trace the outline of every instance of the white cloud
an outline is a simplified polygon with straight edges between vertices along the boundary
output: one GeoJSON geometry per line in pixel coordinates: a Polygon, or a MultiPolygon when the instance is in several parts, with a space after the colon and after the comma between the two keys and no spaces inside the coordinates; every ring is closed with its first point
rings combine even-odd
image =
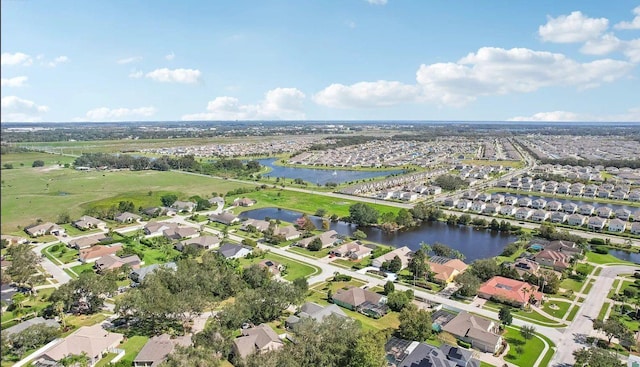
{"type": "Polygon", "coordinates": [[[586,43],[581,47],[580,52],[591,55],[604,55],[612,52],[617,51],[624,47],[624,41],[622,41],[612,34],[610,33],[602,36],[596,39],[586,41],[586,43]]]}
{"type": "Polygon", "coordinates": [[[0,117],[0,122],[4,123],[7,122],[20,122],[22,123],[41,122],[43,118],[39,116],[35,116],[23,113],[3,113],[0,117]]]}
{"type": "Polygon", "coordinates": [[[7,78],[1,78],[1,86],[4,87],[21,87],[26,86],[26,82],[29,78],[25,76],[17,76],[19,77],[7,78]]]}
{"type": "Polygon", "coordinates": [[[351,85],[333,84],[317,93],[314,97],[316,103],[326,106],[338,108],[354,108],[390,106],[405,102],[432,102],[444,105],[461,106],[482,96],[532,92],[545,87],[562,86],[572,86],[581,89],[592,88],[604,83],[614,81],[624,76],[635,67],[630,62],[608,59],[601,59],[585,63],[580,63],[561,54],[520,48],[508,49],[485,47],[454,62],[421,65],[416,74],[417,84],[406,84],[394,81],[361,82],[351,85]]]}
{"type": "Polygon", "coordinates": [[[421,91],[419,87],[415,85],[409,85],[394,81],[387,81],[381,80],[374,82],[360,82],[348,86],[341,84],[333,84],[317,93],[313,98],[316,103],[329,107],[336,108],[357,108],[380,107],[390,106],[405,102],[417,101],[421,91]]]}
{"type": "Polygon", "coordinates": [[[624,30],[631,30],[640,29],[640,6],[637,7],[633,9],[633,14],[636,14],[635,15],[634,19],[630,22],[624,21],[619,23],[614,26],[614,28],[624,30]]]}
{"type": "Polygon", "coordinates": [[[120,59],[115,62],[118,64],[127,64],[134,63],[138,62],[142,60],[142,57],[138,56],[134,56],[132,57],[131,57],[120,59]]]}
{"type": "Polygon", "coordinates": [[[55,67],[60,64],[65,63],[67,63],[69,60],[70,59],[66,56],[58,56],[47,64],[50,67],[55,67]]]}
{"type": "Polygon", "coordinates": [[[1,105],[2,109],[6,109],[11,111],[22,112],[47,112],[49,108],[43,105],[38,105],[34,102],[29,100],[23,99],[16,96],[7,96],[1,98],[1,105]]]}
{"type": "Polygon", "coordinates": [[[6,65],[10,66],[19,65],[28,66],[32,64],[33,60],[29,55],[19,52],[13,53],[5,52],[0,55],[0,65],[6,65]]]}
{"type": "Polygon", "coordinates": [[[178,69],[174,69],[162,68],[146,73],[144,77],[160,82],[173,82],[178,83],[191,84],[198,83],[201,78],[201,72],[196,69],[186,69],[182,68],[178,69]]]}
{"type": "Polygon", "coordinates": [[[130,72],[129,77],[129,78],[136,79],[142,78],[144,75],[144,73],[142,71],[138,70],[134,70],[130,72]]]}
{"type": "Polygon", "coordinates": [[[156,113],[155,107],[149,106],[148,107],[132,108],[134,109],[126,108],[117,108],[113,109],[105,107],[96,108],[91,110],[86,113],[85,117],[77,118],[74,120],[79,121],[125,121],[139,118],[150,117],[156,113]]]}
{"type": "Polygon", "coordinates": [[[630,61],[636,63],[640,63],[640,37],[639,39],[635,39],[630,41],[625,42],[625,47],[623,53],[628,57],[630,61]]]}
{"type": "Polygon", "coordinates": [[[375,5],[386,5],[388,0],[364,0],[366,1],[370,4],[375,5]]]}
{"type": "Polygon", "coordinates": [[[584,15],[579,11],[575,11],[568,15],[562,15],[555,18],[548,16],[548,20],[546,24],[539,27],[538,32],[544,42],[566,43],[585,42],[599,37],[608,27],[609,20],[605,18],[590,18],[584,15]]]}
{"type": "Polygon", "coordinates": [[[258,104],[249,104],[245,105],[241,104],[237,98],[225,96],[218,97],[208,103],[206,108],[207,112],[193,114],[189,114],[182,116],[182,120],[192,121],[205,120],[300,120],[305,119],[305,115],[303,111],[303,103],[305,96],[302,92],[295,88],[277,88],[267,92],[263,101],[258,104]]]}
{"type": "Polygon", "coordinates": [[[631,108],[626,113],[609,115],[603,115],[581,114],[572,112],[564,111],[541,112],[530,116],[519,116],[508,119],[508,121],[522,121],[545,122],[570,122],[574,121],[583,122],[640,122],[640,108],[631,108]]]}
{"type": "Polygon", "coordinates": [[[172,52],[169,54],[165,55],[165,59],[169,61],[171,61],[175,58],[175,54],[176,53],[172,52]]]}

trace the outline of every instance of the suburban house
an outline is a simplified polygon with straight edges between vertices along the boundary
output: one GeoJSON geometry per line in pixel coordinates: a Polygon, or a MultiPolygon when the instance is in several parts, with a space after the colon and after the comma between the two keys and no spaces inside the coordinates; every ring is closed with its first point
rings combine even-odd
{"type": "Polygon", "coordinates": [[[2,330],[3,336],[9,336],[23,331],[32,326],[36,325],[40,325],[58,328],[60,328],[60,324],[53,319],[46,319],[40,316],[32,318],[5,329],[2,330]]]}
{"type": "Polygon", "coordinates": [[[587,204],[583,204],[578,207],[578,213],[587,216],[589,216],[593,214],[595,210],[595,208],[593,205],[587,204]]]}
{"type": "Polygon", "coordinates": [[[207,199],[207,201],[212,205],[220,205],[224,206],[225,202],[224,198],[219,196],[218,196],[207,199]]]}
{"type": "Polygon", "coordinates": [[[120,223],[131,223],[138,222],[142,219],[139,215],[127,212],[124,212],[114,218],[114,220],[120,223]]]}
{"type": "Polygon", "coordinates": [[[178,223],[166,222],[161,222],[153,221],[146,224],[143,229],[145,235],[150,236],[154,236],[161,235],[163,232],[165,230],[178,227],[178,223]]]}
{"type": "Polygon", "coordinates": [[[337,305],[331,304],[326,306],[322,306],[312,302],[307,302],[301,306],[299,311],[295,316],[293,315],[287,318],[285,322],[286,328],[293,329],[301,319],[307,318],[311,318],[316,321],[320,322],[326,317],[332,315],[343,318],[346,318],[347,316],[337,305]]]}
{"type": "Polygon", "coordinates": [[[173,352],[176,346],[188,347],[191,343],[191,339],[190,335],[173,338],[168,334],[164,334],[151,337],[138,353],[133,361],[133,367],[156,367],[166,360],[167,356],[173,352]]]}
{"type": "Polygon", "coordinates": [[[270,225],[270,222],[264,220],[248,219],[242,223],[241,229],[248,231],[250,228],[250,226],[254,228],[258,231],[261,232],[266,232],[270,225]]]}
{"type": "Polygon", "coordinates": [[[471,208],[472,204],[473,203],[469,200],[461,199],[461,201],[460,199],[456,205],[456,208],[460,210],[467,210],[471,208]]]}
{"type": "Polygon", "coordinates": [[[517,210],[515,214],[516,219],[521,220],[525,220],[530,218],[530,217],[533,213],[533,209],[532,209],[524,207],[517,209],[517,210]]]}
{"type": "Polygon", "coordinates": [[[281,272],[285,267],[281,264],[278,262],[271,260],[265,259],[260,261],[257,265],[260,267],[265,269],[274,275],[279,275],[281,272]]]}
{"type": "Polygon", "coordinates": [[[596,213],[598,217],[604,218],[608,218],[612,215],[613,211],[611,208],[607,207],[599,207],[596,209],[596,213]]]}
{"type": "Polygon", "coordinates": [[[432,367],[457,367],[457,362],[448,360],[444,352],[436,347],[423,343],[405,340],[392,337],[385,346],[388,361],[391,360],[390,365],[400,367],[417,367],[421,366],[432,367]]]}
{"type": "Polygon", "coordinates": [[[150,207],[142,210],[142,213],[148,216],[153,217],[163,216],[163,215],[172,217],[176,215],[177,213],[176,209],[168,207],[150,207]]]}
{"type": "Polygon", "coordinates": [[[257,353],[261,353],[274,350],[278,350],[284,346],[283,342],[273,330],[266,324],[261,324],[258,326],[246,329],[242,329],[242,336],[239,337],[233,340],[232,346],[233,354],[242,359],[243,359],[250,355],[257,353]]]}
{"type": "Polygon", "coordinates": [[[512,268],[516,270],[516,271],[521,277],[526,274],[537,275],[541,265],[537,263],[537,262],[527,258],[519,258],[512,264],[512,268]]]}
{"type": "Polygon", "coordinates": [[[444,201],[444,205],[448,207],[453,207],[457,205],[459,200],[456,198],[446,198],[444,201]]]}
{"type": "Polygon", "coordinates": [[[560,211],[562,208],[562,203],[554,200],[547,203],[547,205],[546,209],[552,211],[560,211]]]}
{"type": "Polygon", "coordinates": [[[201,236],[184,240],[179,242],[176,246],[176,250],[182,251],[187,246],[193,246],[197,247],[201,249],[207,250],[211,249],[220,245],[221,239],[214,235],[204,235],[206,236],[201,236]]]}
{"type": "Polygon", "coordinates": [[[215,222],[227,225],[230,225],[240,221],[240,220],[237,216],[232,213],[228,212],[223,212],[219,214],[211,214],[208,218],[210,222],[215,222]]]}
{"type": "Polygon", "coordinates": [[[167,229],[163,230],[163,236],[170,240],[179,240],[185,238],[191,238],[199,235],[199,231],[195,228],[191,227],[174,227],[167,229]]]}
{"type": "Polygon", "coordinates": [[[37,366],[43,366],[55,364],[68,355],[80,355],[85,354],[89,360],[88,366],[93,367],[105,354],[116,351],[116,347],[121,343],[124,338],[123,334],[107,332],[100,323],[93,326],[85,326],[81,327],[74,333],[63,339],[45,351],[34,360],[33,364],[37,366]]]}
{"type": "Polygon", "coordinates": [[[257,202],[253,200],[245,197],[246,198],[237,198],[233,201],[233,205],[236,206],[248,207],[252,206],[257,202]]]}
{"type": "Polygon", "coordinates": [[[439,349],[446,355],[447,360],[455,362],[457,367],[480,367],[480,361],[473,358],[473,352],[469,350],[457,346],[453,346],[446,344],[442,344],[439,349]]]}
{"type": "Polygon", "coordinates": [[[376,318],[384,316],[388,312],[388,307],[386,304],[386,297],[376,293],[357,287],[352,287],[347,290],[342,289],[336,292],[332,297],[332,302],[335,304],[353,311],[359,312],[371,317],[376,318]]]}
{"type": "Polygon", "coordinates": [[[302,247],[307,248],[310,243],[318,237],[322,243],[322,248],[324,248],[335,245],[339,241],[338,234],[335,230],[330,230],[318,235],[302,239],[297,242],[296,245],[302,247]]]}
{"type": "Polygon", "coordinates": [[[83,263],[87,263],[94,262],[102,257],[113,254],[115,254],[122,249],[123,245],[119,243],[108,245],[96,245],[92,247],[87,248],[79,250],[79,261],[83,263]]]}
{"type": "Polygon", "coordinates": [[[627,221],[630,219],[631,215],[631,211],[627,209],[621,208],[614,211],[614,214],[616,218],[627,221]]]}
{"type": "Polygon", "coordinates": [[[86,249],[98,244],[107,239],[106,235],[102,233],[91,235],[78,238],[69,241],[68,246],[74,248],[78,250],[86,249]]]}
{"type": "Polygon", "coordinates": [[[196,209],[197,205],[197,204],[193,202],[183,201],[175,201],[170,207],[178,211],[179,212],[187,212],[191,213],[192,212],[196,209]]]}
{"type": "Polygon", "coordinates": [[[139,269],[142,262],[138,255],[133,255],[122,257],[117,256],[114,254],[110,254],[100,258],[95,261],[95,267],[98,272],[117,269],[127,264],[131,269],[139,269]]]}
{"type": "Polygon", "coordinates": [[[606,224],[607,220],[603,218],[597,217],[592,217],[587,220],[587,228],[591,230],[594,230],[599,231],[603,230],[606,224]]]}
{"type": "Polygon", "coordinates": [[[562,211],[572,214],[576,212],[578,209],[578,205],[572,202],[567,202],[562,205],[562,211]]]}
{"type": "Polygon", "coordinates": [[[569,225],[576,226],[580,226],[584,225],[586,221],[586,217],[582,215],[578,214],[570,214],[567,218],[567,222],[569,225]]]}
{"type": "Polygon", "coordinates": [[[515,214],[517,210],[517,207],[511,206],[512,205],[501,206],[500,213],[502,215],[506,215],[511,216],[515,214]]]}
{"type": "Polygon", "coordinates": [[[352,260],[359,260],[364,258],[370,256],[373,250],[365,245],[358,241],[353,241],[342,245],[336,248],[331,250],[329,254],[337,257],[341,257],[348,258],[352,260]]]}
{"type": "Polygon", "coordinates": [[[625,231],[627,226],[627,222],[617,218],[610,220],[608,226],[608,230],[612,232],[623,232],[625,231]]]}
{"type": "Polygon", "coordinates": [[[6,241],[7,245],[10,245],[27,243],[27,239],[23,237],[11,235],[6,235],[4,234],[0,236],[1,241],[6,241]]]}
{"type": "Polygon", "coordinates": [[[534,286],[522,281],[512,279],[499,276],[495,276],[482,284],[478,291],[478,296],[487,299],[491,299],[521,307],[525,307],[531,300],[533,304],[539,304],[543,296],[534,286]]]}
{"type": "Polygon", "coordinates": [[[463,272],[467,269],[468,265],[462,261],[458,259],[452,259],[440,256],[431,256],[427,261],[431,271],[434,273],[434,280],[440,283],[447,284],[453,281],[455,277],[463,272]]]}
{"type": "Polygon", "coordinates": [[[542,222],[549,218],[551,213],[544,210],[540,209],[539,210],[535,210],[530,218],[534,221],[542,222]]]}
{"type": "Polygon", "coordinates": [[[243,258],[252,252],[252,248],[247,246],[238,245],[229,243],[225,243],[218,249],[218,253],[227,259],[236,259],[243,258]]]}
{"type": "Polygon", "coordinates": [[[32,237],[36,237],[50,234],[52,235],[61,236],[65,234],[65,230],[58,225],[50,222],[45,222],[47,223],[43,223],[30,226],[24,228],[24,231],[32,237]]]}
{"type": "Polygon", "coordinates": [[[380,268],[384,262],[393,260],[395,256],[399,257],[402,263],[402,268],[407,267],[410,260],[414,252],[406,246],[403,246],[383,255],[376,258],[372,260],[372,266],[380,268]]]}
{"type": "Polygon", "coordinates": [[[499,326],[494,321],[463,311],[457,315],[443,326],[442,330],[447,332],[453,335],[457,338],[465,342],[470,343],[472,347],[483,352],[496,353],[500,347],[502,342],[502,338],[499,334],[499,326]]]}
{"type": "Polygon", "coordinates": [[[79,229],[83,230],[87,230],[96,228],[100,229],[105,230],[107,226],[106,222],[90,216],[85,216],[81,217],[77,220],[72,223],[72,225],[79,229]]]}
{"type": "Polygon", "coordinates": [[[631,234],[640,235],[640,222],[635,222],[631,224],[630,231],[631,234]]]}
{"type": "Polygon", "coordinates": [[[471,209],[472,211],[480,213],[486,208],[486,203],[483,201],[474,201],[472,204],[471,209]]]}
{"type": "Polygon", "coordinates": [[[546,249],[538,253],[534,257],[535,261],[539,263],[540,265],[552,268],[557,271],[561,272],[565,270],[571,266],[570,261],[571,255],[562,252],[546,249]]]}
{"type": "Polygon", "coordinates": [[[568,214],[561,212],[557,211],[559,212],[553,212],[550,217],[550,221],[553,223],[564,223],[568,218],[568,214]]]}
{"type": "Polygon", "coordinates": [[[532,201],[531,207],[535,209],[544,209],[547,205],[547,201],[543,199],[537,199],[532,201]]]}
{"type": "Polygon", "coordinates": [[[281,227],[277,226],[274,232],[276,232],[274,234],[278,236],[282,236],[286,241],[294,240],[300,238],[301,234],[292,224],[288,226],[281,227]]]}
{"type": "Polygon", "coordinates": [[[485,208],[483,211],[484,213],[491,214],[497,214],[499,211],[501,207],[501,205],[497,203],[492,203],[494,202],[486,204],[485,208]]]}
{"type": "Polygon", "coordinates": [[[164,264],[153,264],[142,268],[136,269],[131,272],[129,276],[132,281],[136,283],[142,283],[145,277],[153,272],[157,269],[161,268],[175,270],[177,269],[177,264],[174,262],[169,262],[164,264]]]}

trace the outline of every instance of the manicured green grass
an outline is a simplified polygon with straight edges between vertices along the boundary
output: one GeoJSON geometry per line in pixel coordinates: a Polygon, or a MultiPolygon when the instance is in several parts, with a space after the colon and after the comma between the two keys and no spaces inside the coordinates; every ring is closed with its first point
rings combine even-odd
{"type": "MultiPolygon", "coordinates": [[[[326,209],[329,216],[335,214],[341,217],[349,216],[349,207],[358,202],[356,201],[320,195],[314,195],[293,191],[274,189],[268,189],[242,195],[257,201],[255,205],[251,207],[240,209],[243,211],[266,207],[278,207],[313,214],[319,209],[326,209]]],[[[400,208],[377,204],[366,204],[373,207],[382,213],[387,212],[397,213],[400,208]]]]}
{"type": "Polygon", "coordinates": [[[95,325],[104,321],[107,317],[105,314],[99,313],[98,314],[88,315],[70,315],[65,317],[66,325],[71,328],[62,335],[66,337],[77,329],[83,326],[90,326],[95,325]]]}
{"type": "MultiPolygon", "coordinates": [[[[64,156],[45,153],[37,152],[24,152],[20,153],[14,153],[2,154],[0,157],[1,164],[11,164],[14,166],[14,170],[22,169],[27,170],[43,170],[59,164],[70,163],[74,161],[73,157],[64,156]],[[46,166],[32,169],[32,165],[35,160],[43,160],[46,166]]],[[[3,170],[3,174],[8,170],[3,170]]]]}
{"type": "Polygon", "coordinates": [[[507,361],[515,364],[521,367],[532,367],[544,349],[544,343],[539,339],[535,337],[529,340],[525,340],[517,329],[511,328],[507,328],[505,333],[503,336],[510,346],[509,353],[504,357],[507,361]],[[517,346],[522,346],[522,353],[518,354],[516,351],[517,346]]]}
{"type": "Polygon", "coordinates": [[[616,279],[613,284],[612,287],[609,292],[607,298],[613,298],[616,293],[617,295],[617,290],[618,286],[621,281],[620,279],[616,279]]]}
{"type": "MultiPolygon", "coordinates": [[[[513,316],[530,322],[550,327],[561,327],[565,325],[560,324],[554,320],[548,318],[534,311],[529,311],[521,309],[511,308],[511,312],[513,316]]],[[[486,301],[484,308],[490,309],[497,312],[504,305],[496,303],[492,301],[486,301]]]]}
{"type": "Polygon", "coordinates": [[[240,264],[246,267],[260,262],[265,259],[274,261],[286,266],[286,273],[283,277],[288,280],[294,280],[298,278],[310,276],[320,272],[320,269],[314,266],[307,264],[269,252],[263,257],[248,259],[240,259],[240,264]]]}
{"type": "MultiPolygon", "coordinates": [[[[30,297],[25,300],[22,304],[24,305],[24,312],[22,316],[23,318],[27,315],[39,312],[50,304],[48,301],[49,296],[53,293],[54,289],[52,288],[46,288],[38,291],[35,297],[30,297]]],[[[0,322],[4,324],[6,322],[15,318],[15,314],[11,311],[6,311],[2,313],[0,318],[0,322]]]]}
{"type": "Polygon", "coordinates": [[[48,247],[44,249],[44,253],[46,257],[50,259],[55,264],[59,264],[60,261],[64,264],[70,263],[78,259],[79,253],[77,250],[69,248],[63,243],[59,243],[48,247]],[[52,248],[58,246],[58,251],[52,251],[52,248]]]}
{"type": "Polygon", "coordinates": [[[496,367],[486,362],[481,361],[480,363],[480,367],[496,367]]]}
{"type": "Polygon", "coordinates": [[[122,343],[118,348],[125,350],[125,354],[121,361],[125,361],[128,365],[132,365],[134,360],[136,356],[146,343],[149,338],[145,336],[132,336],[122,343]]]}
{"type": "Polygon", "coordinates": [[[623,264],[636,265],[631,262],[626,261],[619,259],[614,256],[610,254],[600,254],[593,252],[586,252],[586,261],[597,264],[623,264]]]}
{"type": "Polygon", "coordinates": [[[595,276],[599,276],[601,272],[603,269],[603,267],[598,267],[593,274],[595,276]]]}
{"type": "Polygon", "coordinates": [[[570,322],[574,320],[580,308],[580,307],[577,303],[570,311],[568,316],[567,316],[566,320],[570,322]]]}
{"type": "Polygon", "coordinates": [[[292,247],[287,250],[288,251],[293,252],[307,257],[316,258],[322,258],[328,256],[329,252],[333,249],[332,248],[328,248],[322,249],[318,251],[312,251],[305,248],[297,247],[292,247]]]}
{"type": "Polygon", "coordinates": [[[584,283],[571,278],[565,278],[560,284],[560,288],[571,290],[575,292],[579,292],[584,285],[584,283]]]}
{"type": "Polygon", "coordinates": [[[103,232],[99,229],[81,230],[69,223],[61,225],[65,230],[65,232],[68,236],[73,237],[86,235],[94,233],[98,233],[103,232]]]}
{"type": "Polygon", "coordinates": [[[605,302],[602,307],[598,315],[597,319],[602,320],[604,320],[606,314],[608,310],[611,306],[611,304],[605,302]]]}
{"type": "Polygon", "coordinates": [[[93,272],[94,270],[94,264],[92,263],[85,263],[87,264],[83,264],[75,266],[71,268],[75,273],[79,275],[84,272],[86,271],[90,271],[93,272]]]}
{"type": "Polygon", "coordinates": [[[567,302],[554,301],[550,301],[543,305],[543,311],[550,315],[560,319],[564,317],[564,316],[568,310],[571,303],[567,302]],[[557,306],[557,309],[551,307],[553,306],[557,306]]]}
{"type": "Polygon", "coordinates": [[[143,253],[142,261],[144,261],[144,266],[172,261],[178,256],[180,255],[180,252],[173,248],[171,248],[166,254],[163,249],[157,248],[152,248],[143,244],[139,243],[125,243],[124,248],[131,248],[135,250],[143,253]]]}
{"type": "Polygon", "coordinates": [[[97,367],[104,367],[108,365],[111,361],[111,360],[117,356],[117,354],[115,353],[108,353],[94,366],[97,367]]]}
{"type": "Polygon", "coordinates": [[[78,218],[86,208],[96,205],[106,207],[116,204],[122,200],[129,200],[134,202],[135,207],[157,206],[161,204],[160,197],[165,193],[175,193],[182,199],[196,194],[206,198],[213,192],[224,193],[240,187],[253,187],[246,184],[170,171],[163,172],[157,171],[81,172],[71,169],[61,169],[46,171],[30,167],[25,169],[2,170],[1,210],[2,222],[2,233],[10,233],[16,230],[18,226],[25,226],[34,223],[39,218],[45,221],[54,221],[61,212],[68,212],[72,219],[78,218]]]}
{"type": "Polygon", "coordinates": [[[588,294],[593,286],[595,282],[595,280],[590,280],[589,282],[582,292],[584,294],[588,294]]]}

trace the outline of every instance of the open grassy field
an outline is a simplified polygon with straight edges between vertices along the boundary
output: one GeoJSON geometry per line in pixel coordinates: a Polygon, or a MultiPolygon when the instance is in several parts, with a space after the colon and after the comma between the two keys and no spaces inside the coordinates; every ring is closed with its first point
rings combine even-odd
{"type": "Polygon", "coordinates": [[[33,223],[39,218],[45,221],[55,221],[60,212],[68,212],[73,219],[79,217],[87,207],[94,205],[107,207],[123,200],[133,201],[136,207],[156,206],[161,204],[160,197],[166,193],[175,193],[182,199],[196,194],[205,197],[210,196],[212,192],[225,193],[239,187],[245,187],[249,185],[207,177],[188,175],[177,172],[143,171],[95,172],[83,172],[62,168],[49,170],[52,166],[41,168],[31,168],[31,162],[28,167],[2,170],[1,210],[2,222],[2,233],[20,232],[19,226],[23,227],[33,223]]]}
{"type": "Polygon", "coordinates": [[[510,345],[510,349],[508,354],[504,358],[508,361],[522,367],[533,366],[537,359],[544,349],[544,345],[543,341],[535,337],[529,340],[525,340],[517,329],[509,327],[506,330],[503,336],[510,345]]]}
{"type": "Polygon", "coordinates": [[[634,265],[633,263],[623,260],[619,259],[614,256],[610,254],[600,254],[593,252],[586,252],[586,260],[591,263],[600,264],[623,264],[634,265]]]}
{"type": "MultiPolygon", "coordinates": [[[[71,163],[74,161],[74,157],[38,152],[26,152],[22,153],[10,153],[1,155],[0,158],[1,165],[8,164],[12,164],[14,168],[12,169],[23,169],[27,168],[31,169],[32,163],[36,160],[40,160],[44,161],[46,167],[60,164],[71,163]]],[[[3,169],[3,174],[6,173],[3,169]]]]}

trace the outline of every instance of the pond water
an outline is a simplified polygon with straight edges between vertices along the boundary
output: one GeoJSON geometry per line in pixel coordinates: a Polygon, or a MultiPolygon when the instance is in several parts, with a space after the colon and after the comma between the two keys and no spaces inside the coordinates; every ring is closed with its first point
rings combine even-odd
{"type": "MultiPolygon", "coordinates": [[[[389,233],[383,231],[377,228],[360,228],[367,236],[367,240],[386,245],[392,245],[396,247],[407,246],[413,250],[417,250],[422,242],[429,244],[437,242],[442,243],[462,252],[466,257],[465,262],[469,263],[473,260],[498,256],[507,244],[516,241],[517,237],[498,232],[486,230],[479,230],[469,226],[448,225],[442,222],[424,222],[419,226],[407,230],[389,233]]],[[[240,213],[240,218],[263,219],[267,218],[276,219],[288,222],[293,222],[303,214],[299,212],[276,208],[261,208],[240,213]]],[[[350,223],[339,221],[330,223],[330,229],[336,230],[341,235],[350,236],[358,227],[350,223]]],[[[317,227],[321,228],[323,219],[313,216],[309,217],[317,227]]]]}
{"type": "Polygon", "coordinates": [[[308,183],[323,185],[329,182],[339,183],[352,182],[390,175],[403,173],[403,170],[366,171],[362,171],[338,169],[334,170],[290,167],[279,166],[273,164],[278,158],[258,159],[257,161],[262,165],[270,167],[272,171],[262,176],[267,177],[277,178],[276,177],[292,179],[300,178],[308,183]]]}
{"type": "Polygon", "coordinates": [[[636,252],[630,252],[619,250],[615,250],[611,249],[608,253],[619,259],[628,261],[633,262],[637,264],[640,264],[640,253],[636,252]]]}
{"type": "Polygon", "coordinates": [[[594,208],[603,207],[608,207],[615,211],[621,208],[629,210],[633,213],[638,207],[617,204],[596,202],[584,201],[577,199],[565,198],[551,197],[547,197],[532,195],[522,195],[510,193],[502,192],[497,193],[507,196],[513,196],[518,198],[527,197],[532,200],[543,199],[547,201],[547,203],[551,201],[557,201],[563,204],[568,203],[573,203],[579,206],[581,205],[588,204],[592,205],[594,208]]]}

